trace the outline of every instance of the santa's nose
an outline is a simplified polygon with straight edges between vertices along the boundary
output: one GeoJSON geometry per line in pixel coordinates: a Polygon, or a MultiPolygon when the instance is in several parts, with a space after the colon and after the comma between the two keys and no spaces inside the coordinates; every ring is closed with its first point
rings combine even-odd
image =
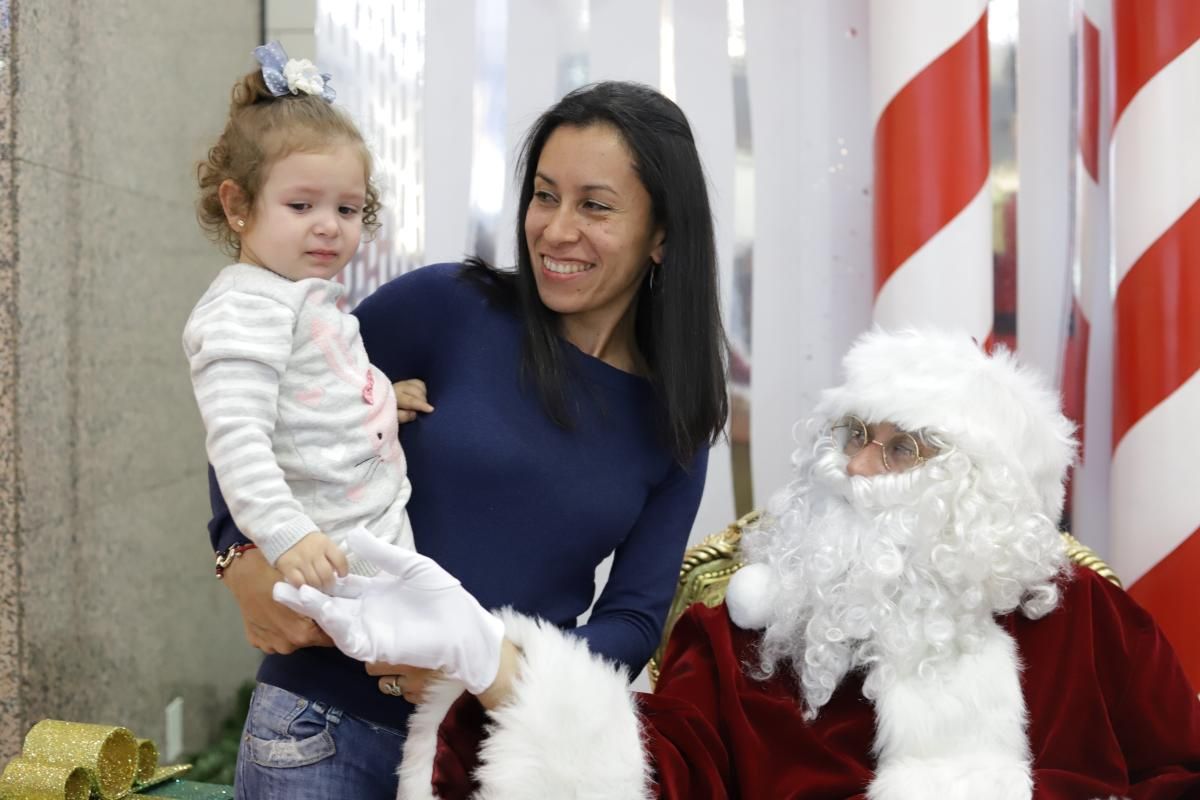
{"type": "Polygon", "coordinates": [[[883,460],[883,448],[878,442],[872,441],[849,458],[846,469],[848,475],[852,477],[856,476],[873,477],[884,473],[886,469],[883,460]]]}

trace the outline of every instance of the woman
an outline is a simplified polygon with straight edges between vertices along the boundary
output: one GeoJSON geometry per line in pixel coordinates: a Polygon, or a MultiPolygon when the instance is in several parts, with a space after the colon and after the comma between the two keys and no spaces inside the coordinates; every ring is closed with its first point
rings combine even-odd
{"type": "MultiPolygon", "coordinates": [[[[708,447],[723,428],[727,409],[713,229],[703,173],[688,122],[675,104],[646,86],[605,82],[574,91],[541,116],[530,131],[521,157],[517,271],[501,273],[478,261],[424,268],[390,281],[356,309],[370,360],[393,380],[421,379],[437,409],[404,427],[402,437],[415,492],[408,508],[419,550],[453,574],[486,607],[510,606],[574,631],[591,649],[637,675],[657,644],[682,552],[703,490],[708,447]],[[593,598],[595,567],[614,552],[611,575],[585,626],[574,626],[593,598]]],[[[379,693],[394,686],[416,700],[421,690],[405,667],[373,667],[379,681],[335,649],[319,629],[269,599],[278,574],[251,549],[224,567],[225,579],[239,602],[251,643],[271,654],[263,662],[238,761],[239,796],[392,798],[397,784],[391,773],[411,704],[379,693]]],[[[213,546],[221,555],[242,542],[214,487],[213,546]]],[[[406,407],[429,410],[419,399],[406,407]]]]}

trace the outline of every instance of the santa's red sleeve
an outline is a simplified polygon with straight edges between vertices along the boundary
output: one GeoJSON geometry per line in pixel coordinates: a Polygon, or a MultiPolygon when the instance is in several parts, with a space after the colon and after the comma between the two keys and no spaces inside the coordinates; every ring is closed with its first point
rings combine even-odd
{"type": "Polygon", "coordinates": [[[508,638],[521,650],[521,670],[509,702],[487,713],[456,684],[446,683],[434,687],[412,719],[400,774],[400,797],[410,800],[489,798],[544,800],[566,797],[587,797],[596,800],[637,800],[650,797],[671,800],[718,800],[732,796],[730,759],[713,722],[721,693],[717,685],[702,630],[683,620],[663,665],[664,679],[655,695],[630,692],[624,671],[588,651],[585,643],[549,624],[509,612],[502,614],[508,638]],[[709,708],[696,707],[695,698],[709,698],[709,708]]]}
{"type": "Polygon", "coordinates": [[[1109,710],[1128,772],[1130,786],[1127,794],[1133,800],[1159,800],[1200,797],[1200,703],[1168,641],[1149,613],[1134,602],[1126,593],[1099,581],[1093,600],[1099,660],[1111,653],[1118,688],[1109,710]]]}
{"type": "Polygon", "coordinates": [[[1035,800],[1068,800],[1117,797],[1132,800],[1175,800],[1179,798],[1200,798],[1200,704],[1171,647],[1150,615],[1125,592],[1086,569],[1075,569],[1073,579],[1066,584],[1060,608],[1036,622],[1013,615],[1009,622],[1019,640],[1025,667],[1022,678],[1029,705],[1035,800]]]}

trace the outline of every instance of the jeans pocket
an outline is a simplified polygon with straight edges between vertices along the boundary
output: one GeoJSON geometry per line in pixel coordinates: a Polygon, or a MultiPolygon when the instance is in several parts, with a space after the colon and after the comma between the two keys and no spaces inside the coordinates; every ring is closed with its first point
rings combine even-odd
{"type": "Polygon", "coordinates": [[[336,747],[330,729],[340,719],[340,713],[329,710],[321,703],[310,701],[298,695],[267,684],[259,684],[255,690],[248,715],[245,739],[251,759],[260,766],[276,768],[302,767],[316,763],[336,754],[336,747]]]}

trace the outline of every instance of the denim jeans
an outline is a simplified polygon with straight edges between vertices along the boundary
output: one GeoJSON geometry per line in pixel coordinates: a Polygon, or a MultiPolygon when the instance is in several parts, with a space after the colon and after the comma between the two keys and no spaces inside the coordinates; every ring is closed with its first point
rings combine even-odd
{"type": "Polygon", "coordinates": [[[397,789],[396,769],[400,760],[404,736],[402,732],[374,724],[268,684],[258,683],[253,694],[239,751],[235,783],[235,799],[240,800],[331,800],[335,798],[353,798],[357,800],[395,800],[397,789]]]}

